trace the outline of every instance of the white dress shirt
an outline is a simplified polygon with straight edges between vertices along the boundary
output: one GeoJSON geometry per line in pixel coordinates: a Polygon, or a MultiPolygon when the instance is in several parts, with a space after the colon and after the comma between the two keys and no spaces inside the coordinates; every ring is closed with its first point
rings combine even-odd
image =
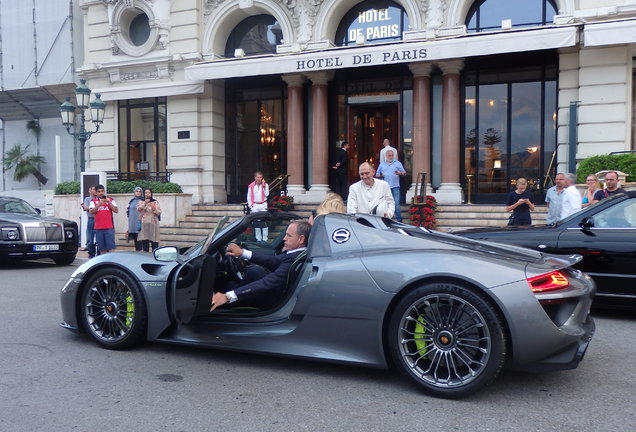
{"type": "Polygon", "coordinates": [[[561,201],[561,212],[558,220],[562,220],[575,213],[581,210],[582,206],[582,199],[575,185],[571,185],[563,190],[561,201]]]}

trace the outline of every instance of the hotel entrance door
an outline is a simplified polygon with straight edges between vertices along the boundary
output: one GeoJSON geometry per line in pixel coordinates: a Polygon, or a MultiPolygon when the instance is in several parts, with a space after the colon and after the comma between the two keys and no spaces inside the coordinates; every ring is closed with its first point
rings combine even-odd
{"type": "Polygon", "coordinates": [[[391,141],[391,145],[400,152],[401,148],[397,145],[399,136],[398,119],[398,103],[388,103],[376,105],[349,105],[349,133],[348,140],[350,144],[349,153],[349,183],[359,180],[358,169],[359,164],[366,161],[372,163],[377,170],[379,163],[379,156],[383,141],[386,137],[391,141]]]}

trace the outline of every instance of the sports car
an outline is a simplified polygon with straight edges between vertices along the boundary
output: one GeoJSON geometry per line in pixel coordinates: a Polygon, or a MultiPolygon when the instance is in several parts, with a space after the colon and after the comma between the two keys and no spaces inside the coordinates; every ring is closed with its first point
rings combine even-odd
{"type": "Polygon", "coordinates": [[[230,303],[210,313],[212,292],[222,291],[229,280],[241,280],[247,262],[224,254],[230,241],[273,253],[280,249],[280,234],[297,216],[290,213],[263,212],[250,214],[229,224],[220,223],[207,239],[185,251],[165,245],[151,253],[115,252],[99,256],[78,267],[61,291],[62,327],[85,333],[104,348],[122,349],[147,341],[153,341],[355,364],[381,368],[395,367],[429,395],[448,398],[465,397],[492,382],[504,366],[524,371],[548,371],[575,368],[583,357],[596,327],[588,312],[596,289],[592,279],[572,267],[580,256],[555,256],[521,248],[493,245],[408,225],[377,216],[332,214],[316,217],[305,254],[295,260],[289,271],[285,294],[274,308],[234,307],[230,303]],[[254,221],[267,222],[272,241],[265,245],[253,242],[250,231],[254,221]]]}
{"type": "Polygon", "coordinates": [[[69,265],[74,261],[78,250],[78,227],[75,221],[42,216],[39,209],[34,208],[22,199],[4,196],[0,196],[0,259],[4,262],[10,261],[52,258],[57,265],[69,265]]]}
{"type": "Polygon", "coordinates": [[[597,292],[593,306],[636,310],[636,191],[630,191],[598,202],[576,213],[552,226],[509,227],[501,228],[479,228],[453,233],[465,237],[517,245],[555,254],[580,254],[584,258],[573,266],[586,273],[594,279],[597,285],[597,292]]]}

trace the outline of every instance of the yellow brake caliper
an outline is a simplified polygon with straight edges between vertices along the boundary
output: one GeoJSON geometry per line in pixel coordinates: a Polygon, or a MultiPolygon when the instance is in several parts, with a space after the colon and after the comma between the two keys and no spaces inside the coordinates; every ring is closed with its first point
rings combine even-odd
{"type": "Polygon", "coordinates": [[[130,328],[132,325],[133,320],[134,316],[134,303],[133,299],[129,294],[126,298],[126,326],[130,328]]]}
{"type": "Polygon", "coordinates": [[[417,322],[414,329],[414,338],[416,347],[420,356],[423,357],[427,352],[427,344],[424,340],[426,334],[425,325],[424,321],[422,317],[418,317],[417,322]]]}

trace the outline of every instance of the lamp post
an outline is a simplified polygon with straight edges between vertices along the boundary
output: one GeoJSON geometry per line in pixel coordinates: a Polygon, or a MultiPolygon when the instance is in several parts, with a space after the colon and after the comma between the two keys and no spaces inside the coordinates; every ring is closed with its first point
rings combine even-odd
{"type": "Polygon", "coordinates": [[[95,94],[96,98],[89,104],[91,91],[86,85],[86,80],[81,79],[79,84],[75,89],[77,105],[80,111],[78,123],[76,125],[75,112],[76,107],[70,102],[70,97],[66,98],[65,102],[60,105],[60,113],[62,122],[68,133],[80,142],[80,172],[85,171],[85,149],[86,141],[90,138],[92,134],[98,132],[101,124],[103,123],[106,104],[100,98],[101,94],[95,94]],[[85,111],[90,108],[91,119],[95,126],[95,131],[90,131],[86,130],[85,125],[86,118],[85,111]]]}

